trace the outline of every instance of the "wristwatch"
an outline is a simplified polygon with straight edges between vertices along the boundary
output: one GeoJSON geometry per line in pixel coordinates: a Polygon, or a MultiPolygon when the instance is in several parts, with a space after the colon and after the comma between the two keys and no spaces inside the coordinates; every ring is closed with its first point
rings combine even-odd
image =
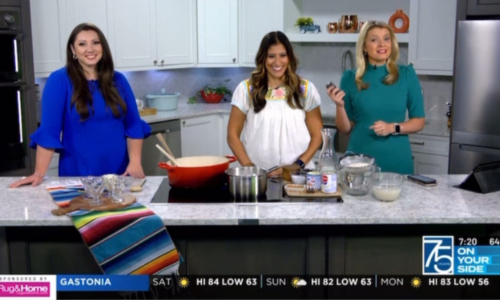
{"type": "Polygon", "coordinates": [[[295,162],[301,169],[305,169],[305,165],[306,166],[304,162],[300,159],[300,158],[295,161],[295,162]]]}
{"type": "Polygon", "coordinates": [[[394,131],[393,135],[399,135],[401,130],[401,126],[397,123],[395,123],[394,126],[395,131],[394,131]]]}

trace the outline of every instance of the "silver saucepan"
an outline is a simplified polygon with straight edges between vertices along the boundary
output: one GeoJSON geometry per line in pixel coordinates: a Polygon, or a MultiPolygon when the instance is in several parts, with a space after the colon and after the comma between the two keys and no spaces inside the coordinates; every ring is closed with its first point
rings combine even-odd
{"type": "Polygon", "coordinates": [[[229,191],[233,199],[237,201],[254,201],[265,198],[267,190],[267,174],[283,166],[284,165],[278,165],[267,170],[265,169],[253,166],[251,167],[236,167],[230,168],[225,171],[228,177],[228,181],[229,191]]]}

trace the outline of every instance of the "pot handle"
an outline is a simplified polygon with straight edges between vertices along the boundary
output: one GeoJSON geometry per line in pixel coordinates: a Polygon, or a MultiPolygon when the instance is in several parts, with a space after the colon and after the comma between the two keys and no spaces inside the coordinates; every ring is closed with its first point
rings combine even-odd
{"type": "Polygon", "coordinates": [[[165,162],[161,162],[157,165],[161,168],[165,169],[169,171],[175,170],[177,167],[178,166],[173,166],[165,162]]]}
{"type": "Polygon", "coordinates": [[[237,159],[235,156],[231,155],[226,155],[225,157],[229,159],[229,163],[232,163],[238,160],[237,159]]]}

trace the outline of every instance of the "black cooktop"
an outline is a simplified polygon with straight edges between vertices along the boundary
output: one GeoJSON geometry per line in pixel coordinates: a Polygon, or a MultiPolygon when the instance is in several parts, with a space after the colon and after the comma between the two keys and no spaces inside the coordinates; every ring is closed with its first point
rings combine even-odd
{"type": "Polygon", "coordinates": [[[267,191],[265,196],[260,199],[249,201],[242,201],[238,199],[232,199],[227,184],[221,187],[214,188],[186,189],[173,188],[169,185],[167,177],[161,183],[150,204],[153,205],[160,205],[170,203],[301,203],[305,202],[316,203],[341,203],[343,202],[342,198],[291,198],[286,195],[283,188],[283,183],[281,180],[269,179],[267,185],[267,191]]]}

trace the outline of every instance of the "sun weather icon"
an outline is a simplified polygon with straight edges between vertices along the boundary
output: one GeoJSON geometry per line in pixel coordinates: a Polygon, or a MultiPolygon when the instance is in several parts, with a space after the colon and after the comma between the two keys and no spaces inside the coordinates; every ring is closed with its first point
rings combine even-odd
{"type": "Polygon", "coordinates": [[[414,277],[411,281],[411,283],[412,287],[417,288],[419,288],[421,286],[422,282],[420,278],[416,277],[414,277]]]}
{"type": "Polygon", "coordinates": [[[188,278],[184,277],[182,277],[178,280],[180,281],[178,282],[180,287],[183,288],[187,288],[189,284],[189,282],[188,278]]]}
{"type": "Polygon", "coordinates": [[[294,288],[299,288],[299,287],[307,285],[307,282],[303,279],[297,278],[299,277],[295,277],[293,278],[291,283],[294,288]]]}

